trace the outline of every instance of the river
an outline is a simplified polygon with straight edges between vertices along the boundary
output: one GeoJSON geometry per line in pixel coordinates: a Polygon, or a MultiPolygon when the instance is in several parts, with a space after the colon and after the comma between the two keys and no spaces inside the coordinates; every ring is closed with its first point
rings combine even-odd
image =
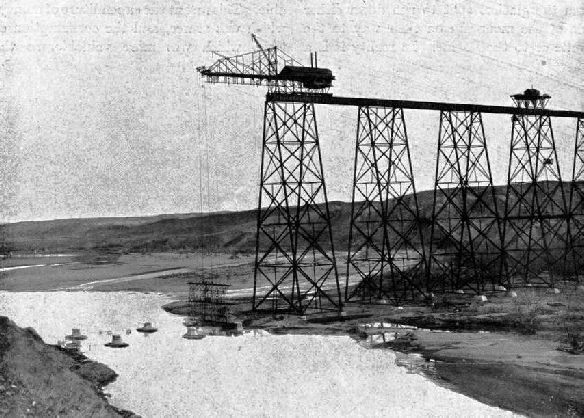
{"type": "Polygon", "coordinates": [[[82,351],[90,358],[107,364],[119,374],[118,380],[106,387],[113,405],[133,411],[145,417],[184,416],[379,416],[514,416],[509,412],[488,406],[435,384],[422,375],[409,373],[407,369],[396,365],[396,354],[390,350],[367,350],[347,336],[271,335],[264,332],[249,332],[239,337],[208,337],[202,340],[186,340],[181,337],[185,330],[181,319],[160,309],[169,299],[162,295],[125,292],[50,292],[18,293],[0,292],[0,315],[7,315],[19,325],[34,327],[47,343],[55,343],[76,328],[89,337],[82,343],[82,351]],[[103,345],[111,340],[111,333],[120,333],[129,346],[123,349],[108,348],[103,345]],[[149,335],[138,334],[135,328],[150,320],[160,331],[149,335]]]}

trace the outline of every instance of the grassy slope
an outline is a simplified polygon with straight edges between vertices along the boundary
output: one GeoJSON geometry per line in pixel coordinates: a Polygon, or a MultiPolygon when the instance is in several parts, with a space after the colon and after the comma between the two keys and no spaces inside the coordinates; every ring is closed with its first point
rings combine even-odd
{"type": "MultiPolygon", "coordinates": [[[[203,249],[216,252],[235,253],[251,253],[255,252],[257,219],[257,210],[205,214],[183,214],[136,218],[96,218],[14,223],[0,226],[0,236],[4,237],[7,247],[17,252],[31,252],[35,250],[47,252],[91,252],[108,253],[187,251],[203,249]]],[[[337,251],[347,251],[352,207],[350,203],[342,202],[329,202],[329,208],[333,233],[333,243],[337,251]]],[[[434,194],[434,191],[422,191],[417,196],[420,216],[419,220],[425,244],[429,244],[434,194]]],[[[495,190],[498,209],[501,214],[504,209],[506,187],[498,186],[495,190]]],[[[433,236],[439,247],[448,247],[448,237],[438,232],[433,236]]],[[[473,205],[474,199],[471,195],[467,200],[467,205],[476,213],[485,216],[484,208],[473,205]]],[[[408,195],[403,198],[406,204],[413,208],[413,196],[408,195]]],[[[445,200],[444,194],[438,193],[439,207],[445,200]]],[[[554,188],[554,183],[541,183],[541,187],[554,188]]],[[[560,191],[558,188],[554,201],[561,201],[560,191]]],[[[326,238],[321,243],[327,250],[329,245],[326,238]]],[[[400,222],[392,222],[392,226],[399,228],[400,222]]],[[[490,234],[497,234],[497,228],[492,228],[490,234]]],[[[567,183],[564,188],[566,197],[569,189],[567,183]]],[[[444,210],[441,216],[446,216],[448,210],[444,210]]],[[[516,198],[510,198],[511,206],[516,198]]],[[[417,240],[415,232],[411,239],[417,240]]],[[[461,196],[454,198],[461,202],[461,196]]]]}
{"type": "Polygon", "coordinates": [[[29,414],[36,416],[70,416],[115,417],[120,416],[98,393],[99,377],[93,383],[73,371],[82,367],[71,357],[59,351],[56,347],[45,345],[34,330],[19,328],[5,317],[0,317],[0,416],[23,416],[29,414]]]}
{"type": "MultiPolygon", "coordinates": [[[[211,250],[226,249],[232,252],[251,252],[255,250],[257,210],[207,214],[168,215],[155,217],[131,218],[95,218],[13,223],[2,226],[7,245],[15,251],[45,250],[51,252],[85,250],[91,249],[116,251],[156,251],[206,248],[211,250]]],[[[335,248],[344,249],[348,240],[348,228],[351,216],[351,204],[343,202],[329,202],[335,248]]],[[[433,194],[429,190],[418,195],[422,217],[428,220],[431,216],[433,194]]],[[[412,196],[406,196],[405,201],[412,202],[412,196]]]]}

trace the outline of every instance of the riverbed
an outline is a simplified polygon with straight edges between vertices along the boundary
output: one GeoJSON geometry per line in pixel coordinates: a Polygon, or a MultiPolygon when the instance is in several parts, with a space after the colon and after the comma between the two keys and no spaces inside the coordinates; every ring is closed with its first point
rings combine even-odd
{"type": "Polygon", "coordinates": [[[182,339],[185,330],[181,318],[164,312],[160,307],[170,300],[163,295],[122,292],[0,292],[0,315],[9,315],[19,326],[33,326],[47,343],[56,343],[77,327],[88,337],[82,344],[81,350],[90,358],[107,364],[119,373],[118,379],[106,388],[113,405],[130,410],[144,416],[223,416],[228,415],[261,416],[345,416],[368,415],[419,416],[513,416],[510,412],[491,407],[437,385],[422,375],[409,373],[407,369],[396,365],[396,354],[390,350],[367,350],[347,336],[287,335],[271,335],[263,331],[250,331],[239,337],[209,337],[198,341],[182,339]],[[130,345],[122,350],[104,347],[116,332],[130,345]],[[151,321],[159,331],[146,336],[135,331],[144,321],[151,321]]]}

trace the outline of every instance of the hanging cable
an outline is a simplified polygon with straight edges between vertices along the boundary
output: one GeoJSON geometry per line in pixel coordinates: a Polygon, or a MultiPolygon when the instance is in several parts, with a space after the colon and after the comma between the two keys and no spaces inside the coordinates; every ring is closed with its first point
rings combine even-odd
{"type": "MultiPolygon", "coordinates": [[[[202,137],[206,138],[207,134],[206,129],[207,124],[206,115],[206,92],[202,79],[199,85],[201,92],[199,95],[197,114],[198,126],[198,136],[197,141],[199,177],[199,215],[198,224],[202,226],[201,218],[203,215],[204,202],[203,171],[203,156],[204,150],[201,149],[201,144],[203,144],[202,137]]],[[[203,234],[201,230],[199,233],[199,251],[201,276],[205,267],[203,234]]]]}

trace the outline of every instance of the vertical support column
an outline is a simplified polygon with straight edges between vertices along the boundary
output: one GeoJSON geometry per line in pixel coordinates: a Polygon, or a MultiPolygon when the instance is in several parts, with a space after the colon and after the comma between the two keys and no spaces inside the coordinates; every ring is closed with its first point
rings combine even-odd
{"type": "Polygon", "coordinates": [[[378,107],[359,107],[356,143],[352,208],[347,266],[347,281],[345,297],[347,301],[355,299],[371,302],[387,300],[397,303],[404,300],[425,297],[425,261],[423,241],[419,221],[418,207],[414,184],[403,109],[378,107]]]}
{"type": "Polygon", "coordinates": [[[492,286],[504,284],[506,270],[502,262],[502,232],[485,137],[481,114],[476,112],[456,111],[441,111],[432,220],[429,288],[439,291],[460,291],[469,290],[476,293],[483,292],[488,285],[492,286]]]}
{"type": "Polygon", "coordinates": [[[572,179],[571,183],[569,205],[570,237],[570,241],[568,250],[571,254],[571,259],[566,260],[568,263],[573,262],[573,275],[579,283],[582,279],[582,275],[581,271],[584,270],[584,119],[578,117],[576,132],[572,179]]]}
{"type": "MultiPolygon", "coordinates": [[[[512,133],[505,210],[504,249],[513,285],[538,285],[553,286],[557,276],[564,273],[566,256],[567,240],[569,235],[567,217],[567,203],[558,163],[550,116],[532,115],[512,115],[512,133]]],[[[525,95],[515,95],[517,102],[534,103],[533,107],[542,108],[549,96],[535,96],[531,99],[527,90],[525,95]]]]}
{"type": "Polygon", "coordinates": [[[265,110],[263,148],[257,231],[253,307],[254,311],[270,298],[270,305],[277,299],[280,306],[291,312],[303,314],[310,308],[337,307],[342,303],[333,245],[331,224],[323,172],[317,128],[313,103],[283,103],[267,100],[265,110]]]}

